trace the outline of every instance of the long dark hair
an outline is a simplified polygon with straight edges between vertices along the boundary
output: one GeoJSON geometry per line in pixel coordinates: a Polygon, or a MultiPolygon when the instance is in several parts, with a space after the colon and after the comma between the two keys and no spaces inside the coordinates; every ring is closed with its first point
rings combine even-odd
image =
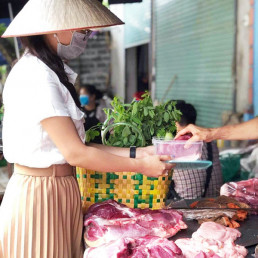
{"type": "Polygon", "coordinates": [[[64,68],[64,64],[60,57],[49,48],[45,40],[42,35],[36,35],[38,36],[33,36],[21,37],[20,39],[24,47],[28,49],[29,53],[37,57],[43,62],[52,70],[55,72],[58,77],[60,81],[67,89],[70,93],[75,103],[78,108],[82,108],[75,88],[73,84],[69,82],[69,80],[64,68]]]}

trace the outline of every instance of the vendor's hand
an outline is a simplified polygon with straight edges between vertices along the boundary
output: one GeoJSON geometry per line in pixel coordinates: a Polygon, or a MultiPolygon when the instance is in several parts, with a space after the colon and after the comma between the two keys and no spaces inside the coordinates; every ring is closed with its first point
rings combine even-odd
{"type": "Polygon", "coordinates": [[[171,157],[167,155],[163,155],[161,156],[157,155],[153,155],[140,159],[143,161],[143,165],[141,170],[140,168],[140,172],[145,175],[149,177],[155,177],[164,176],[168,175],[168,172],[176,165],[163,162],[164,161],[172,160],[171,159],[171,157]]]}
{"type": "Polygon", "coordinates": [[[149,146],[145,147],[140,147],[136,149],[136,158],[142,158],[147,157],[153,155],[155,155],[155,147],[153,146],[149,146]]]}
{"type": "Polygon", "coordinates": [[[179,131],[175,138],[175,139],[186,134],[192,134],[192,137],[187,141],[187,145],[192,142],[198,141],[202,141],[209,142],[213,140],[213,133],[212,129],[199,127],[192,124],[191,124],[179,131]]]}

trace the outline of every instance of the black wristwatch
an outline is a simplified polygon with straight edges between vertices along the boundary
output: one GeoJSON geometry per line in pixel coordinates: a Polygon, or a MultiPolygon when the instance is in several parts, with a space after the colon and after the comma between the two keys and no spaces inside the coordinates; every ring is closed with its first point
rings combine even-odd
{"type": "Polygon", "coordinates": [[[130,158],[136,158],[136,146],[131,146],[130,149],[130,158]]]}

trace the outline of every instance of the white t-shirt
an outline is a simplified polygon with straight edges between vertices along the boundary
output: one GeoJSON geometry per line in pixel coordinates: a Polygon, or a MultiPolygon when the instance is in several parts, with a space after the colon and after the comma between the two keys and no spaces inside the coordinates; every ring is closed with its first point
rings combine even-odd
{"type": "MultiPolygon", "coordinates": [[[[3,147],[4,155],[8,162],[13,163],[17,163],[25,166],[41,168],[48,167],[54,164],[62,164],[66,163],[65,159],[47,133],[42,127],[40,122],[45,119],[50,117],[61,116],[71,117],[75,125],[81,140],[84,142],[85,133],[83,124],[84,120],[84,114],[76,105],[69,92],[66,88],[59,80],[57,76],[51,69],[35,56],[26,53],[13,68],[7,78],[3,94],[4,110],[5,108],[3,123],[3,147]]],[[[74,84],[77,75],[65,64],[65,69],[68,75],[69,81],[74,84]]]]}

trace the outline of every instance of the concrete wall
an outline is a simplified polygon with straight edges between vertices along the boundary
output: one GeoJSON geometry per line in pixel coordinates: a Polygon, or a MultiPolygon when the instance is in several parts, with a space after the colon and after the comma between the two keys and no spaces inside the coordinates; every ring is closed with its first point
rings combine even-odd
{"type": "Polygon", "coordinates": [[[84,53],[78,58],[69,62],[69,66],[79,74],[80,74],[80,84],[93,84],[99,89],[103,91],[107,91],[110,86],[111,55],[110,46],[110,33],[107,31],[101,31],[103,32],[98,32],[88,40],[87,46],[84,53]]]}
{"type": "Polygon", "coordinates": [[[243,113],[248,106],[249,102],[248,100],[249,96],[249,61],[250,63],[249,56],[249,26],[251,21],[249,17],[250,7],[250,1],[238,0],[237,19],[237,29],[236,62],[236,111],[243,113]]]}
{"type": "MultiPolygon", "coordinates": [[[[119,25],[121,26],[116,26],[110,29],[111,33],[111,62],[112,66],[111,75],[111,86],[113,90],[114,95],[121,96],[119,97],[125,98],[125,59],[124,36],[124,25],[119,25]]],[[[115,14],[123,21],[124,19],[124,5],[122,4],[118,4],[116,5],[112,5],[110,6],[110,10],[115,14]]]]}
{"type": "Polygon", "coordinates": [[[133,98],[134,93],[137,91],[137,54],[136,56],[137,48],[135,47],[131,48],[126,49],[126,102],[131,102],[133,98]]]}

